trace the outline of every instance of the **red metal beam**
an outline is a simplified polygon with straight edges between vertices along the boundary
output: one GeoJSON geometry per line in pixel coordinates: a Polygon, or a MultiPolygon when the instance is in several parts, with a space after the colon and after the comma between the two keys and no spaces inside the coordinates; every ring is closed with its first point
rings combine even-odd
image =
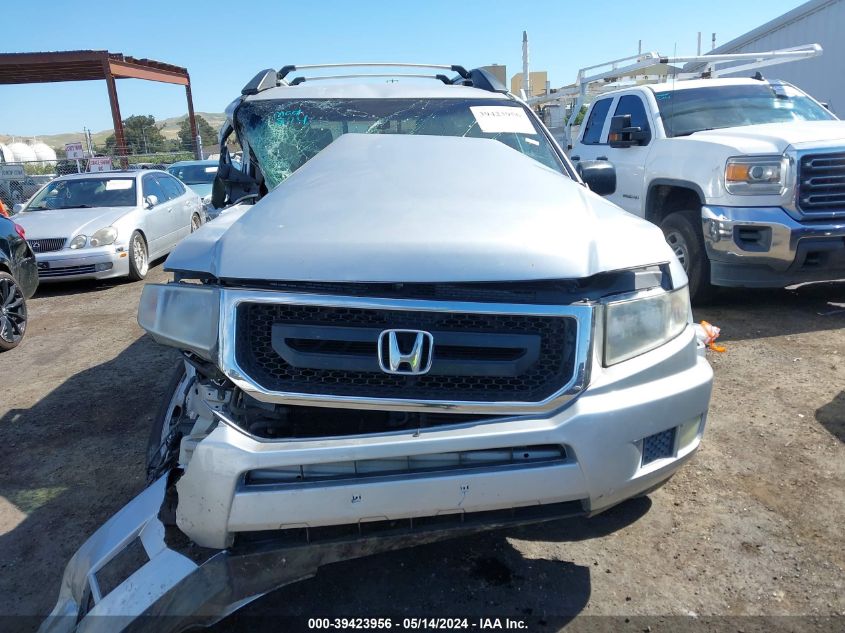
{"type": "Polygon", "coordinates": [[[194,149],[195,157],[198,161],[204,159],[200,152],[199,144],[197,140],[198,134],[195,118],[191,89],[189,80],[185,87],[188,107],[188,114],[192,137],[194,144],[194,149]]]}
{"type": "MultiPolygon", "coordinates": [[[[127,152],[124,131],[114,77],[111,74],[108,62],[103,60],[103,71],[107,87],[112,115],[115,135],[116,149],[118,154],[123,157],[127,152]]],[[[128,162],[125,158],[121,158],[121,168],[128,168],[128,162]]]]}
{"type": "Polygon", "coordinates": [[[116,78],[131,78],[175,84],[187,86],[189,82],[187,72],[180,73],[172,71],[159,69],[154,67],[111,60],[108,63],[111,73],[116,78]]]}

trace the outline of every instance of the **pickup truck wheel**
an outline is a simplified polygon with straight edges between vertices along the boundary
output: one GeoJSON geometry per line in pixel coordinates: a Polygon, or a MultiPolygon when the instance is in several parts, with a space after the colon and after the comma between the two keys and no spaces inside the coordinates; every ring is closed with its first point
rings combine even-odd
{"type": "Polygon", "coordinates": [[[713,287],[710,283],[710,266],[705,252],[701,222],[696,220],[700,215],[699,211],[687,210],[673,213],[667,216],[660,225],[666,240],[681,263],[689,279],[690,298],[696,301],[702,301],[711,297],[714,291],[713,287]]]}
{"type": "Polygon", "coordinates": [[[147,484],[153,483],[169,468],[176,465],[181,437],[178,424],[184,419],[188,393],[196,380],[196,373],[193,367],[184,361],[180,360],[170,379],[161,404],[153,421],[147,447],[147,484]]]}

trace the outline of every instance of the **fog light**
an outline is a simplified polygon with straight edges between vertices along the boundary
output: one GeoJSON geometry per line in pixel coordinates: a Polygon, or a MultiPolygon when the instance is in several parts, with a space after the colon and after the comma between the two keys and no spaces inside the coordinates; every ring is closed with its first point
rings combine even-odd
{"type": "Polygon", "coordinates": [[[109,262],[105,263],[99,263],[95,265],[95,270],[96,272],[100,272],[112,269],[113,268],[113,264],[112,262],[109,262]]]}
{"type": "Polygon", "coordinates": [[[678,428],[678,449],[680,450],[690,445],[697,437],[699,432],[701,420],[701,416],[696,416],[696,417],[682,424],[678,428]]]}

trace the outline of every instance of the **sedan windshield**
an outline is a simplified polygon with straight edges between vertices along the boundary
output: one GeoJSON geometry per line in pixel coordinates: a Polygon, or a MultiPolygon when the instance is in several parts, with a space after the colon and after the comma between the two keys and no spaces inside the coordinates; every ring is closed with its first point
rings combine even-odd
{"type": "Polygon", "coordinates": [[[468,99],[327,99],[323,100],[267,100],[247,101],[238,109],[237,122],[240,136],[248,142],[258,161],[269,188],[275,187],[303,164],[341,135],[348,133],[429,135],[495,139],[557,171],[563,172],[563,168],[550,143],[523,106],[510,100],[468,99]]]}
{"type": "Polygon", "coordinates": [[[667,137],[686,136],[699,131],[760,124],[802,121],[836,120],[835,116],[799,90],[787,84],[762,82],[758,85],[734,85],[684,89],[654,93],[667,137]]]}
{"type": "Polygon", "coordinates": [[[215,177],[217,173],[217,163],[213,164],[202,164],[174,165],[167,169],[168,172],[176,177],[184,183],[188,185],[205,184],[213,183],[215,177]]]}
{"type": "Polygon", "coordinates": [[[27,206],[25,211],[35,211],[47,209],[81,209],[99,207],[130,207],[136,205],[136,191],[135,178],[81,178],[80,179],[56,180],[37,193],[27,206]]]}

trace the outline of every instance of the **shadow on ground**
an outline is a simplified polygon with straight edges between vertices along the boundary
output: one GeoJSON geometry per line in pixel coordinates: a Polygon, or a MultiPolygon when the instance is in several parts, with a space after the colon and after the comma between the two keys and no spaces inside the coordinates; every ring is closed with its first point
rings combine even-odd
{"type": "Polygon", "coordinates": [[[705,304],[693,306],[694,320],[699,321],[704,319],[721,328],[722,333],[718,342],[724,342],[800,334],[845,327],[845,281],[808,284],[788,289],[721,289],[714,299],[705,304]],[[777,312],[779,318],[772,318],[773,311],[777,312]]]}
{"type": "Polygon", "coordinates": [[[841,391],[832,401],[816,410],[815,415],[816,420],[834,436],[842,442],[845,442],[845,391],[841,391]]]}
{"type": "Polygon", "coordinates": [[[562,520],[457,539],[335,564],[322,568],[314,578],[271,592],[211,628],[216,633],[243,631],[268,632],[282,630],[308,630],[308,618],[366,618],[391,617],[394,621],[417,617],[481,617],[523,619],[537,625],[561,626],[583,611],[591,596],[591,568],[568,561],[525,558],[507,539],[512,537],[522,541],[569,542],[601,537],[626,527],[641,518],[651,507],[650,499],[639,498],[620,505],[597,517],[562,520]]]}
{"type": "Polygon", "coordinates": [[[150,421],[166,386],[169,372],[179,355],[173,350],[156,345],[146,336],[127,347],[115,359],[75,374],[28,409],[10,409],[0,419],[0,501],[10,505],[21,522],[0,529],[0,615],[40,615],[51,609],[58,595],[59,582],[67,561],[79,546],[97,527],[143,488],[145,478],[143,457],[150,421]]]}

